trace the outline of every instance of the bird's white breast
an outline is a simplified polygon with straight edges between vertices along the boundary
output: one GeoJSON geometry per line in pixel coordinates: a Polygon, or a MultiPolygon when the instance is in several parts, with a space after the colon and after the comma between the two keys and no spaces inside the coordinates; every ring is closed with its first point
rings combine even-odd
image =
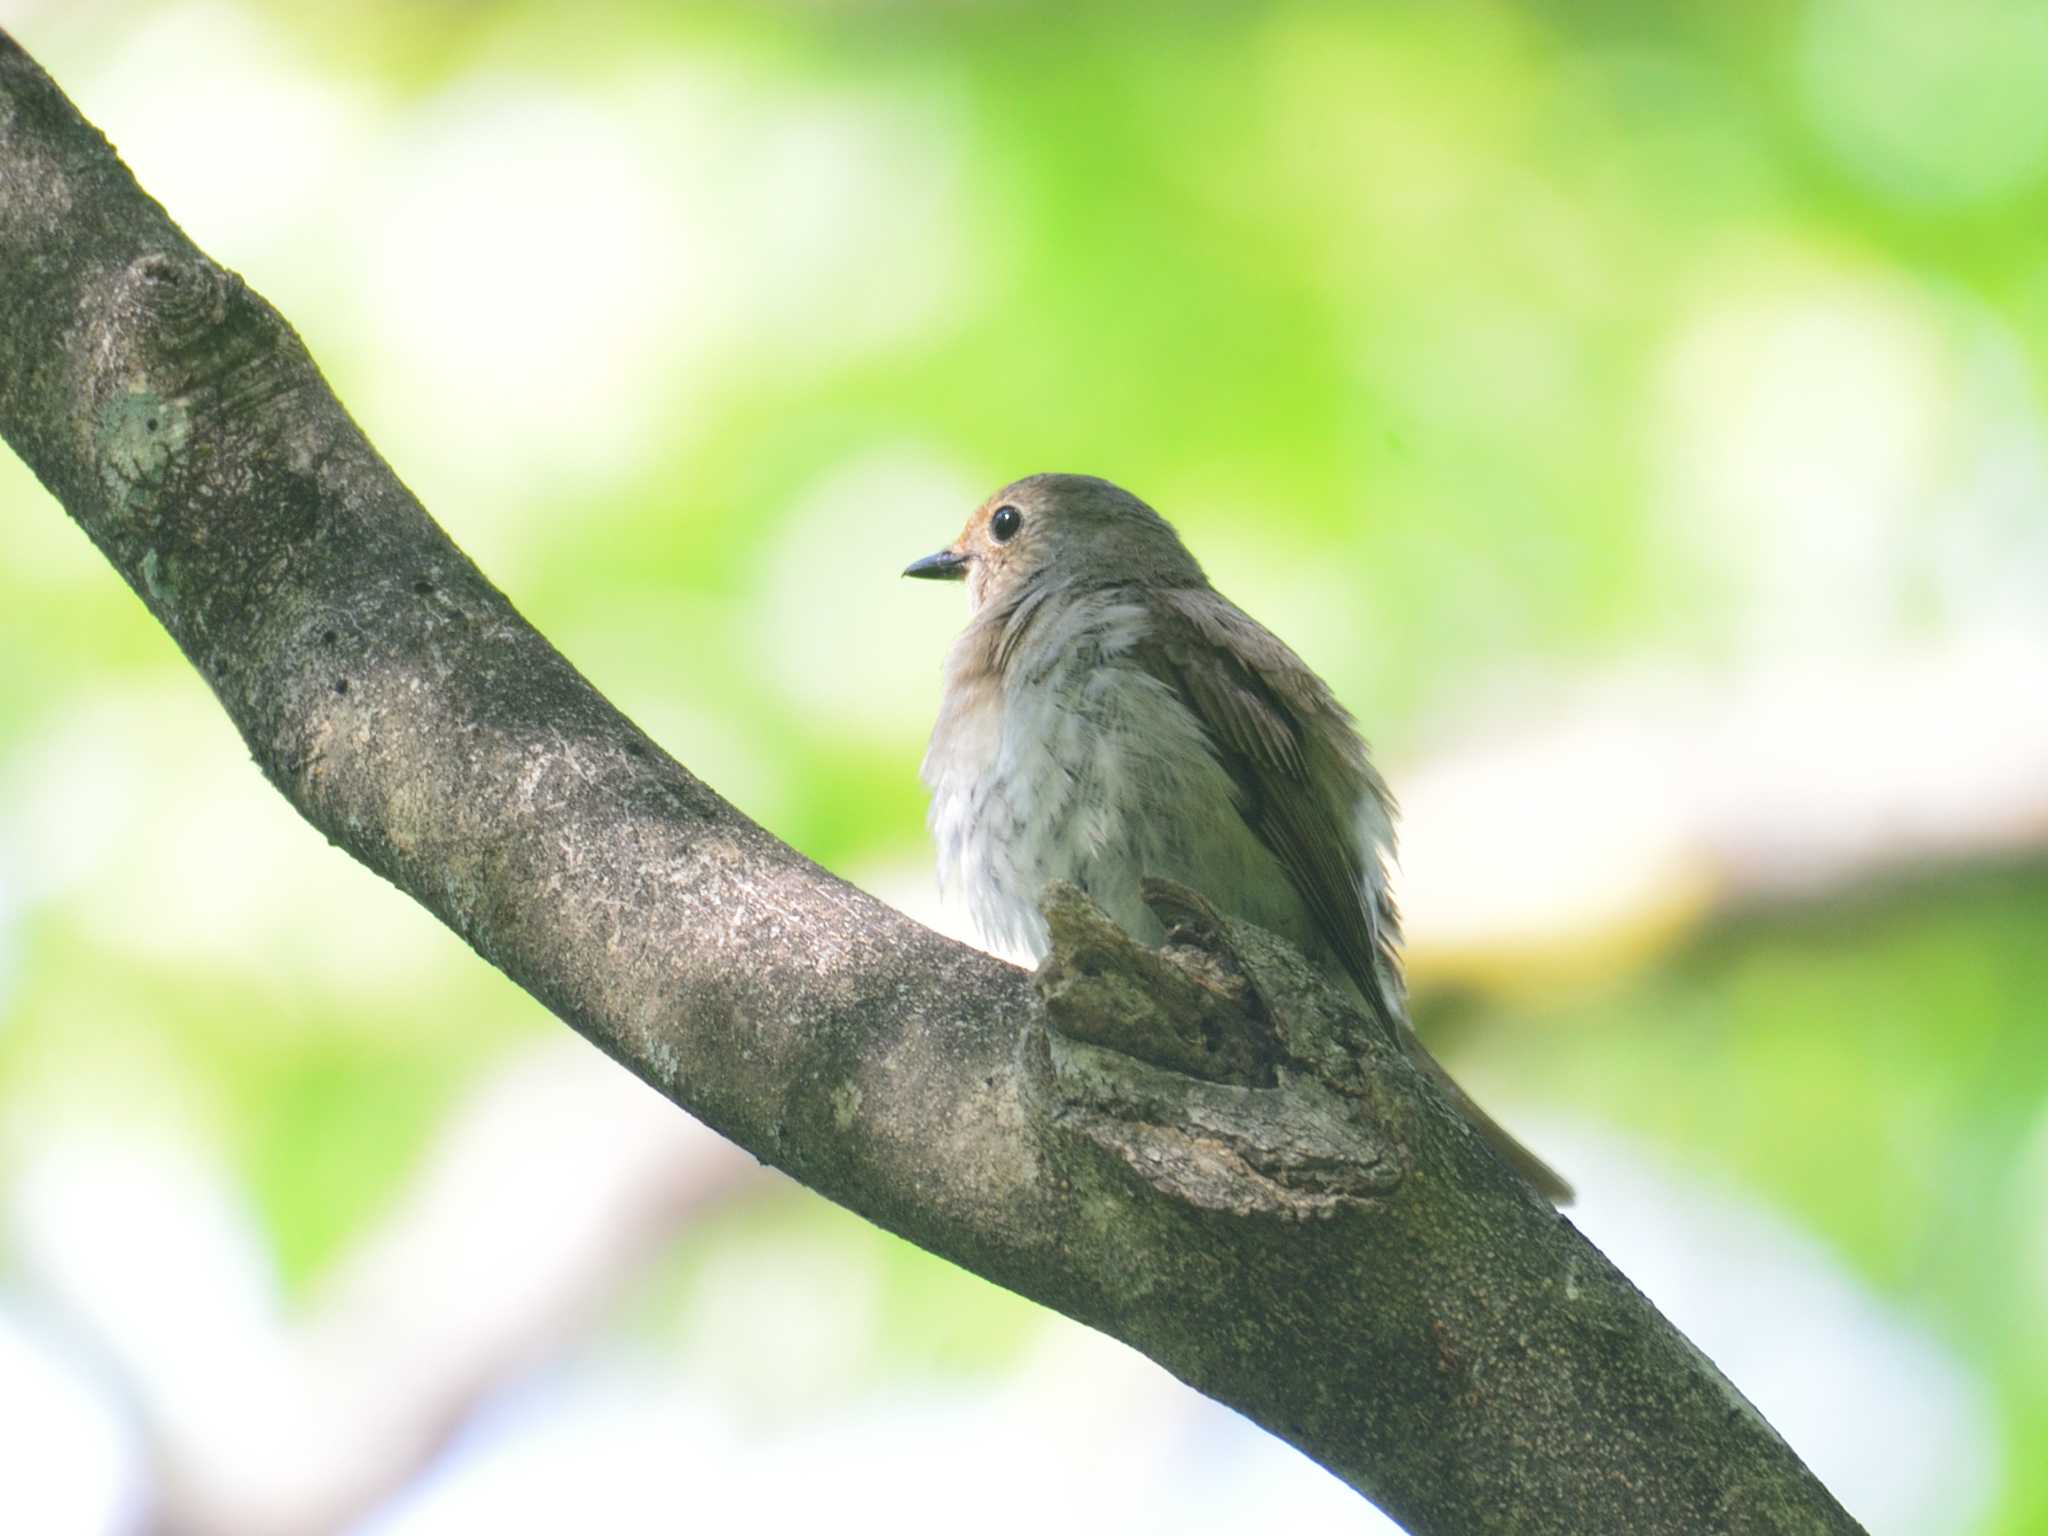
{"type": "Polygon", "coordinates": [[[1064,879],[1080,885],[1121,926],[1144,942],[1158,942],[1162,928],[1139,894],[1140,877],[1154,874],[1192,885],[1227,910],[1307,944],[1313,927],[1291,883],[1239,813],[1236,786],[1217,758],[1206,732],[1175,690],[1130,661],[1148,631],[1147,609],[1115,593],[1085,593],[1048,603],[1000,674],[979,668],[987,643],[970,629],[949,657],[946,697],[924,766],[943,888],[961,895],[988,941],[1042,959],[1048,936],[1036,902],[1047,880],[1064,879]]]}

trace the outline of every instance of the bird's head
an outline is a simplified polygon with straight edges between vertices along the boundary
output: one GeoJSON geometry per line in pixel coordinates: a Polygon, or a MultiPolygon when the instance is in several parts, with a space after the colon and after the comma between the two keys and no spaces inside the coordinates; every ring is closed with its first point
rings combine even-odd
{"type": "Polygon", "coordinates": [[[920,578],[966,580],[972,609],[1015,596],[1046,581],[1078,589],[1129,584],[1167,588],[1203,585],[1203,574],[1170,525],[1138,497],[1105,480],[1081,474],[1036,474],[1003,487],[977,508],[953,544],[908,566],[903,574],[920,578]]]}

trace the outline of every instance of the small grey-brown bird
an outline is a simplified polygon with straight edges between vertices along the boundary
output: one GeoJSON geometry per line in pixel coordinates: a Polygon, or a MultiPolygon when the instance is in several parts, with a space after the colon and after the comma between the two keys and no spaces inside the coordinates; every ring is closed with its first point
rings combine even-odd
{"type": "Polygon", "coordinates": [[[1164,936],[1139,887],[1147,875],[1194,887],[1221,911],[1280,934],[1353,989],[1495,1149],[1552,1201],[1569,1201],[1570,1186],[1475,1105],[1421,1045],[1409,1024],[1386,863],[1393,853],[1393,801],[1349,715],[1324,682],[1279,639],[1214,590],[1169,523],[1131,493],[1097,477],[1041,473],[1006,486],[977,509],[954,544],[907,567],[905,576],[966,581],[972,618],[946,657],[942,703],[923,768],[943,887],[959,889],[987,939],[1043,958],[1049,939],[1037,902],[1048,880],[1073,881],[1133,937],[1156,945],[1164,936]]]}

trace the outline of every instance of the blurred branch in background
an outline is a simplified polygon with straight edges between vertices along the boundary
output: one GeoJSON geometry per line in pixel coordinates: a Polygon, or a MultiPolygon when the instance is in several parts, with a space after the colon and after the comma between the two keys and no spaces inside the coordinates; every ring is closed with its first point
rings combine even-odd
{"type": "Polygon", "coordinates": [[[2048,849],[2048,687],[2048,627],[2011,620],[1965,628],[1936,644],[1900,645],[1884,653],[1681,675],[1670,671],[1581,680],[1539,718],[1517,700],[1497,699],[1495,713],[1434,755],[1404,765],[1400,890],[1422,984],[1475,981],[1521,986],[1581,970],[1608,971],[1619,953],[1654,954],[1698,922],[1789,899],[1821,900],[1880,878],[1988,861],[2004,864],[2048,849]]]}
{"type": "Polygon", "coordinates": [[[131,1141],[49,1148],[28,1175],[14,1225],[35,1286],[120,1382],[148,1435],[157,1478],[152,1525],[191,1536],[309,1536],[350,1526],[419,1472],[485,1399],[546,1362],[618,1294],[625,1278],[708,1203],[761,1175],[757,1163],[588,1050],[550,1041],[494,1074],[454,1111],[397,1207],[366,1232],[306,1303],[282,1315],[261,1288],[223,1282],[216,1254],[191,1234],[220,1224],[200,1218],[204,1183],[131,1141]],[[90,1191],[97,1224],[58,1209],[90,1191]]]}

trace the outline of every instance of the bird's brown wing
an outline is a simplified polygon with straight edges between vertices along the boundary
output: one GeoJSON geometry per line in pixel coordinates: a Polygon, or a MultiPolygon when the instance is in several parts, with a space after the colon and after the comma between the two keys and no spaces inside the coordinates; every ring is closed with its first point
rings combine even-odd
{"type": "Polygon", "coordinates": [[[1571,1185],[1481,1109],[1420,1042],[1406,1017],[1398,957],[1398,918],[1381,880],[1368,880],[1364,860],[1380,856],[1361,833],[1359,799],[1370,796],[1391,827],[1392,802],[1347,714],[1318,677],[1275,636],[1211,591],[1186,591],[1155,598],[1153,634],[1136,659],[1175,689],[1208,733],[1219,759],[1237,783],[1242,817],[1285,868],[1329,949],[1335,953],[1396,1044],[1427,1073],[1496,1150],[1552,1201],[1563,1205],[1573,1199],[1571,1185]]]}
{"type": "Polygon", "coordinates": [[[1208,733],[1219,759],[1239,788],[1239,813],[1283,866],[1317,926],[1320,936],[1394,1033],[1400,1034],[1397,918],[1367,870],[1357,813],[1360,795],[1387,796],[1347,715],[1318,677],[1270,632],[1211,592],[1168,593],[1156,603],[1151,643],[1136,658],[1177,692],[1208,733]]]}

